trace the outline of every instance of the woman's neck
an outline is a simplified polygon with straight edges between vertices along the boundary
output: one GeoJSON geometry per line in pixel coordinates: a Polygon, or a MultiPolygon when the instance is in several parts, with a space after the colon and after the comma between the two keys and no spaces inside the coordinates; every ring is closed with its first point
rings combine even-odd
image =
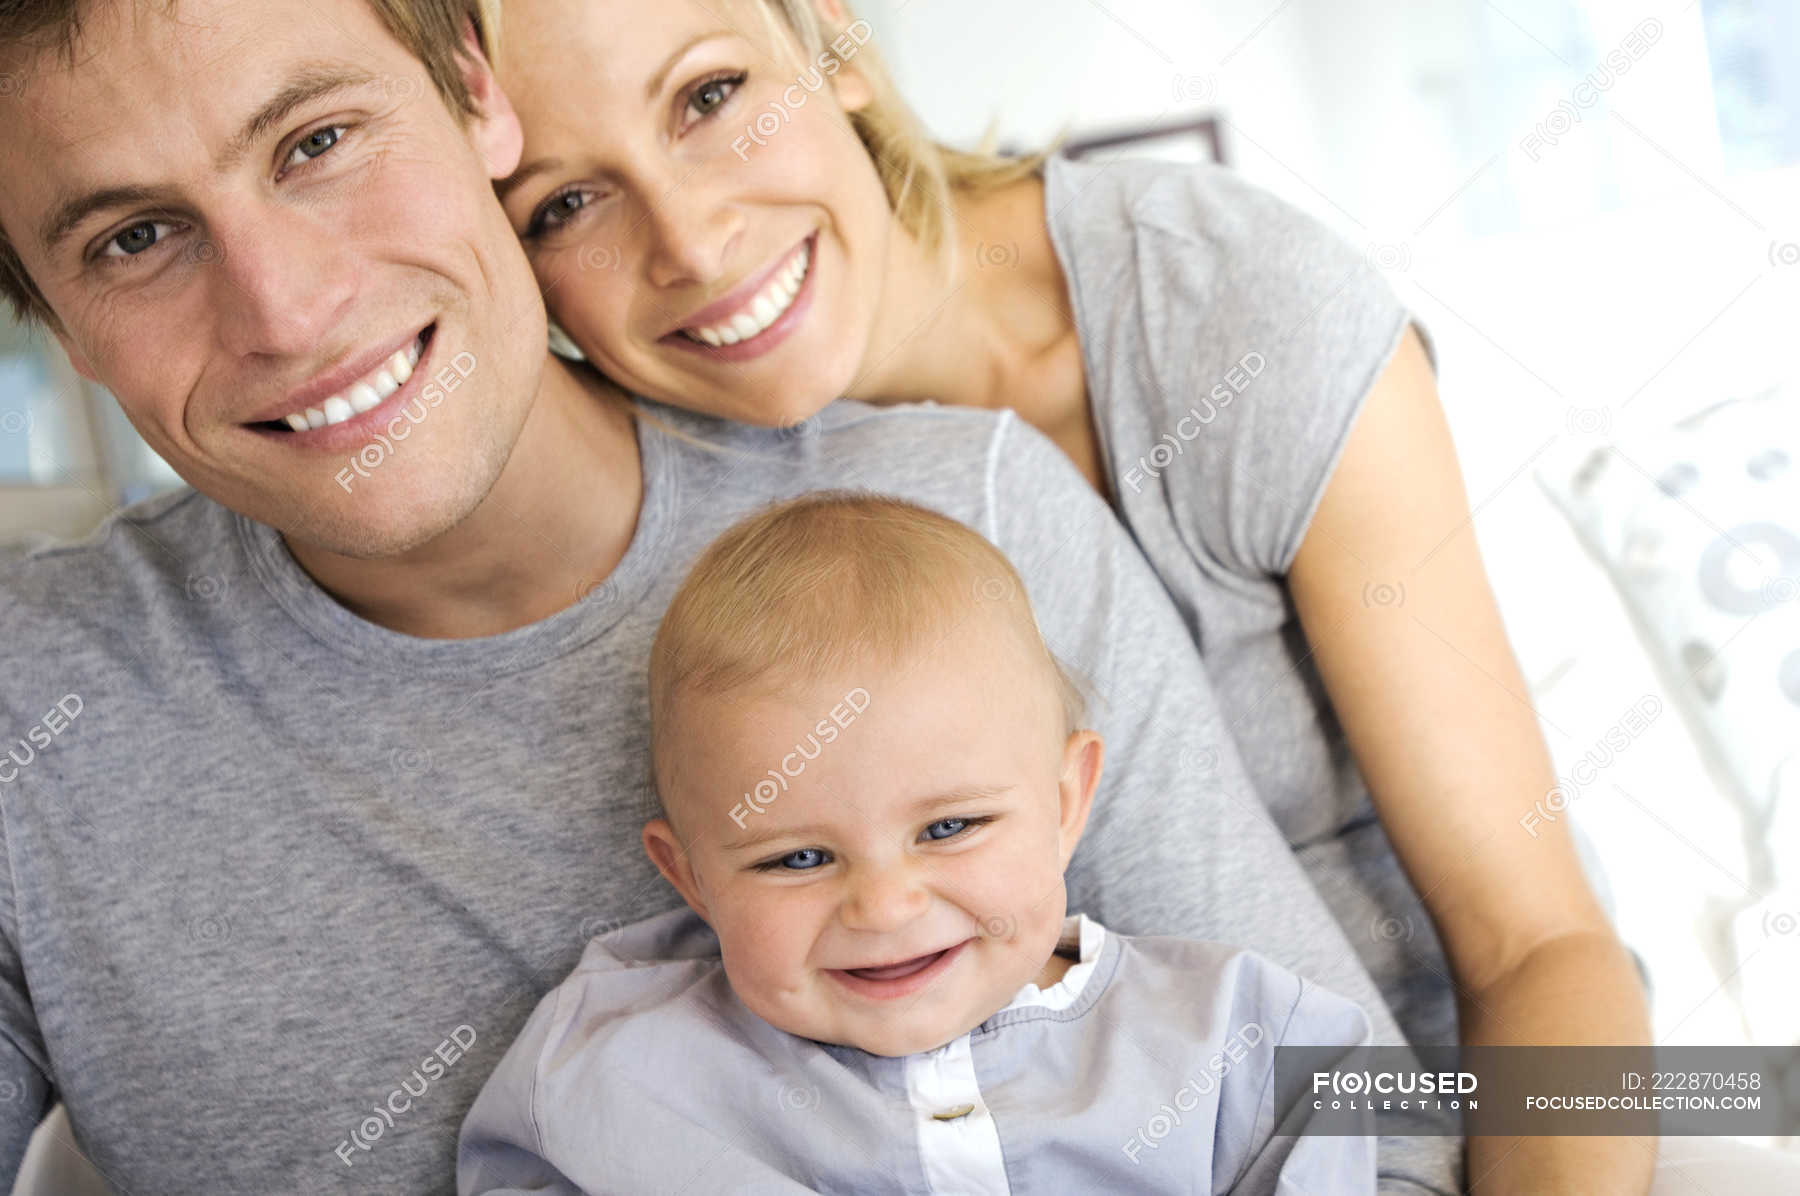
{"type": "Polygon", "coordinates": [[[989,192],[958,192],[954,199],[951,248],[939,255],[928,253],[914,238],[897,228],[888,245],[886,280],[863,369],[851,385],[849,397],[880,403],[932,400],[947,404],[992,408],[1011,407],[1039,427],[1063,423],[1085,397],[1071,305],[1044,217],[1042,181],[1034,177],[989,192]]]}

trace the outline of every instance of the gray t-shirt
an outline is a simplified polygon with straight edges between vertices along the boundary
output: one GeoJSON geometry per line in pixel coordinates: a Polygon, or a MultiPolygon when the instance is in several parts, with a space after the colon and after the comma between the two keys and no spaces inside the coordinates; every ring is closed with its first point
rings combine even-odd
{"type": "Polygon", "coordinates": [[[1278,1096],[1273,1077],[1276,1049],[1289,1043],[1340,1047],[1339,1058],[1367,1040],[1367,1019],[1354,1005],[1240,948],[1188,939],[1112,935],[1084,916],[1067,919],[1062,949],[1078,961],[1048,990],[1031,984],[970,1032],[928,1051],[892,1058],[785,1034],[753,1013],[735,995],[706,924],[683,908],[594,940],[571,976],[542,1001],[474,1104],[458,1144],[461,1196],[578,1196],[580,1192],[681,1193],[685,1196],[793,1196],[805,1192],[961,1196],[1225,1192],[1238,1196],[1365,1196],[1376,1189],[1375,1141],[1368,1137],[1307,1134],[1312,1098],[1278,1096]]]}
{"type": "MultiPolygon", "coordinates": [[[[0,1177],[11,1177],[31,1129],[55,1096],[66,1102],[79,1142],[117,1185],[132,1192],[449,1191],[457,1123],[537,1001],[570,971],[593,934],[664,911],[680,901],[643,856],[638,833],[649,810],[645,668],[655,626],[689,562],[729,523],[771,500],[826,486],[859,486],[912,499],[971,524],[1018,563],[1051,647],[1092,683],[1109,758],[1088,831],[1070,869],[1070,905],[1128,934],[1166,933],[1242,944],[1366,1006],[1377,1042],[1398,1035],[1369,978],[1245,779],[1187,629],[1120,525],[1053,445],[1009,415],[925,407],[881,411],[846,402],[788,432],[733,426],[654,407],[661,422],[721,446],[710,451],[642,422],[643,505],[633,539],[613,575],[563,612],[503,635],[462,641],[410,638],[355,617],[312,582],[272,533],[191,492],[124,511],[86,541],[0,559],[0,626],[5,628],[0,797],[0,1177]]],[[[1381,1168],[1453,1186],[1456,1141],[1383,1139],[1381,1168]]]]}
{"type": "MultiPolygon", "coordinates": [[[[1053,158],[1046,167],[1046,206],[1054,245],[1069,281],[1102,459],[1121,517],[1173,597],[1198,645],[1251,781],[1381,988],[1410,1042],[1452,1045],[1458,1032],[1449,968],[1429,919],[1376,816],[1297,619],[1284,581],[1362,404],[1412,320],[1388,283],[1361,252],[1313,218],[1222,167],[1127,160],[1095,164],[1053,158]]],[[[1386,579],[1372,579],[1369,602],[1392,601],[1399,594],[1386,579]]]]}

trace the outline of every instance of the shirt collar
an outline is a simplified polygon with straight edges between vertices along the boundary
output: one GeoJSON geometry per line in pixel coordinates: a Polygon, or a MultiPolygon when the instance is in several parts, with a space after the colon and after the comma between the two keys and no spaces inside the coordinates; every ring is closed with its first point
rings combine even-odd
{"type": "Polygon", "coordinates": [[[1041,989],[1034,983],[1027,983],[1001,1012],[1022,1008],[1041,1007],[1056,1011],[1068,1008],[1078,999],[1094,971],[1104,945],[1106,932],[1101,925],[1080,913],[1065,919],[1057,950],[1064,955],[1074,951],[1077,960],[1057,983],[1046,989],[1041,989]]]}

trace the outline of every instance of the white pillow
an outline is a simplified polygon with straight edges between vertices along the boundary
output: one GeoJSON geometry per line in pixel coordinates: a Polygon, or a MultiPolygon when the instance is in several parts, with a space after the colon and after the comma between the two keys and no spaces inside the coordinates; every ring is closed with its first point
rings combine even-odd
{"type": "Polygon", "coordinates": [[[1724,403],[1654,435],[1626,439],[1538,473],[1540,483],[1617,585],[1642,637],[1702,747],[1746,811],[1757,888],[1800,878],[1800,390],[1784,390],[1724,403]]]}

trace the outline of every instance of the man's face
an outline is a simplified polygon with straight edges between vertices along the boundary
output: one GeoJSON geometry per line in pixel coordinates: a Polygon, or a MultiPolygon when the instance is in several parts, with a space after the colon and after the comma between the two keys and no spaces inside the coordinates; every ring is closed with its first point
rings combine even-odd
{"type": "Polygon", "coordinates": [[[358,557],[388,556],[429,540],[466,517],[494,485],[528,414],[545,361],[543,310],[527,265],[489,185],[514,167],[519,145],[516,121],[478,63],[467,71],[485,116],[463,122],[441,101],[422,64],[397,42],[364,0],[188,0],[165,12],[103,2],[89,6],[71,68],[52,52],[0,60],[0,69],[23,77],[0,126],[0,222],[58,318],[62,340],[77,368],[109,387],[140,434],[196,489],[307,544],[358,557]]]}

